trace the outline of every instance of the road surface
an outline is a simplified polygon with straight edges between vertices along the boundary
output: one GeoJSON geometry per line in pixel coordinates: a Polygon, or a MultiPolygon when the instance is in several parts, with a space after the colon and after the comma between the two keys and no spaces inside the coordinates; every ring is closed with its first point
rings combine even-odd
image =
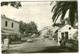
{"type": "Polygon", "coordinates": [[[41,39],[37,38],[33,40],[35,41],[31,42],[33,43],[25,42],[21,44],[13,45],[14,46],[11,45],[8,51],[4,52],[3,53],[3,54],[8,53],[48,53],[61,52],[66,52],[66,50],[62,48],[59,46],[58,46],[57,42],[56,42],[53,40],[45,39],[44,43],[41,39]]]}

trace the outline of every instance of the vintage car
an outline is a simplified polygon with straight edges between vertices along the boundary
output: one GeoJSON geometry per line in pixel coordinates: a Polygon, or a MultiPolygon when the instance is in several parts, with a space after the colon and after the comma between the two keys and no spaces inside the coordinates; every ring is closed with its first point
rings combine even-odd
{"type": "Polygon", "coordinates": [[[29,38],[28,40],[27,38],[27,42],[33,42],[33,40],[29,38]]]}

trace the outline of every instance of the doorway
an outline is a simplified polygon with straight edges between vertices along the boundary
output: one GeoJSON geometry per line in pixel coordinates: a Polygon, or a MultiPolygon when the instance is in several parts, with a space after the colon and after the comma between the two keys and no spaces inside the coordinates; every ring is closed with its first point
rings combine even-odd
{"type": "Polygon", "coordinates": [[[64,36],[64,33],[63,32],[61,34],[63,40],[64,36]]]}
{"type": "Polygon", "coordinates": [[[65,32],[65,38],[67,42],[68,39],[68,32],[65,32]]]}

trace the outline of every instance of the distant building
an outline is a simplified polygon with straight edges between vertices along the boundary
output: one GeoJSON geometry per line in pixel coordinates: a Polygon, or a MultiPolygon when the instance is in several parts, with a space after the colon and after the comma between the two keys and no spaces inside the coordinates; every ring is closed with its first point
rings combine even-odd
{"type": "Polygon", "coordinates": [[[59,29],[59,27],[55,26],[54,27],[50,26],[47,26],[43,28],[40,32],[41,32],[40,36],[41,38],[46,37],[50,38],[51,39],[57,39],[57,36],[54,37],[55,33],[55,31],[59,29]]]}
{"type": "Polygon", "coordinates": [[[3,34],[10,35],[15,37],[16,36],[10,34],[15,34],[19,36],[20,36],[19,27],[19,22],[12,19],[10,19],[4,15],[2,15],[1,18],[1,33],[3,34]]]}

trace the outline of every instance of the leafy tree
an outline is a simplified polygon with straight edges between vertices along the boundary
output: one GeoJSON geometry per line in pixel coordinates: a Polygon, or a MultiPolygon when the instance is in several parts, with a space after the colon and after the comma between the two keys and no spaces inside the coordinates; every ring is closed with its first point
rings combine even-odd
{"type": "Polygon", "coordinates": [[[19,24],[19,30],[21,34],[24,34],[26,30],[26,23],[25,23],[22,21],[20,21],[19,24]]]}
{"type": "Polygon", "coordinates": [[[56,22],[59,17],[60,16],[61,16],[61,20],[63,20],[68,10],[69,10],[69,17],[71,26],[73,26],[75,21],[77,20],[78,22],[78,9],[77,4],[78,6],[77,1],[56,1],[56,3],[53,7],[51,11],[52,12],[54,13],[52,17],[54,23],[56,23],[56,22]]]}
{"type": "Polygon", "coordinates": [[[26,30],[26,34],[27,33],[35,34],[34,33],[36,34],[38,32],[36,23],[32,21],[31,22],[27,24],[26,30]]]}
{"type": "Polygon", "coordinates": [[[21,7],[21,3],[16,1],[12,1],[14,2],[1,2],[1,6],[4,6],[9,4],[13,7],[17,8],[21,7]]]}
{"type": "Polygon", "coordinates": [[[19,24],[19,30],[21,34],[25,33],[22,31],[24,31],[23,26],[23,21],[20,21],[19,24]]]}
{"type": "Polygon", "coordinates": [[[19,29],[21,33],[21,34],[25,34],[29,35],[30,33],[30,35],[35,34],[39,33],[38,32],[36,23],[32,21],[29,23],[25,23],[22,21],[20,21],[19,24],[20,24],[19,29]]]}

